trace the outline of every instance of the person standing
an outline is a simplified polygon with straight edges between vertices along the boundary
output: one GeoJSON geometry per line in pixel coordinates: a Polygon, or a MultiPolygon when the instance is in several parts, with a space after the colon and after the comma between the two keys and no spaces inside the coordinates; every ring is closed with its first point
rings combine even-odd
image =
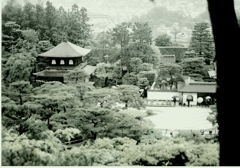
{"type": "Polygon", "coordinates": [[[173,98],[174,106],[176,106],[176,97],[173,98]]]}

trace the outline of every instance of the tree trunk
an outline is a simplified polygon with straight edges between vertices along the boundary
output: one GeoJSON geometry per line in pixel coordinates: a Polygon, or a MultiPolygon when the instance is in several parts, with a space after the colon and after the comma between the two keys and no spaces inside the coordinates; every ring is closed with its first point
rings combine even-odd
{"type": "Polygon", "coordinates": [[[234,9],[234,0],[228,0],[224,1],[216,0],[207,0],[210,16],[216,49],[217,73],[217,90],[216,94],[217,102],[217,107],[218,115],[217,119],[219,126],[220,157],[220,166],[235,166],[240,165],[239,159],[239,155],[233,151],[240,151],[240,145],[239,143],[240,139],[238,135],[240,128],[240,124],[239,120],[240,116],[240,105],[239,107],[240,99],[240,88],[236,87],[232,88],[232,82],[229,82],[225,79],[235,79],[239,74],[240,52],[240,30],[234,9]],[[229,57],[226,60],[226,55],[229,57]]]}
{"type": "Polygon", "coordinates": [[[125,106],[127,109],[128,107],[128,101],[126,101],[125,106]]]}
{"type": "Polygon", "coordinates": [[[178,83],[176,81],[175,86],[177,90],[178,88],[178,83]]]}
{"type": "Polygon", "coordinates": [[[97,134],[94,135],[94,140],[98,139],[97,138],[97,134]]]}
{"type": "Polygon", "coordinates": [[[20,105],[24,104],[23,103],[21,94],[19,95],[20,101],[20,105]]]}
{"type": "Polygon", "coordinates": [[[19,135],[22,135],[24,131],[23,132],[23,127],[20,123],[19,130],[18,128],[19,135]]]}
{"type": "Polygon", "coordinates": [[[50,125],[50,116],[47,120],[47,124],[49,128],[50,125]]]}
{"type": "Polygon", "coordinates": [[[105,88],[107,85],[108,81],[108,77],[106,77],[104,82],[105,88]]]}

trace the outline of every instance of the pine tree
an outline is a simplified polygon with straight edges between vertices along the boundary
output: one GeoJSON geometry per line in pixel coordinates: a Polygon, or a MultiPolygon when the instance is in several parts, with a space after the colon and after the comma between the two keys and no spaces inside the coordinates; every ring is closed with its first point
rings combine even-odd
{"type": "Polygon", "coordinates": [[[195,51],[199,57],[204,57],[205,59],[206,64],[210,65],[210,60],[213,59],[213,39],[211,34],[209,30],[208,29],[210,28],[209,24],[204,22],[199,22],[201,23],[197,23],[194,27],[194,31],[193,29],[190,45],[190,49],[195,51]]]}
{"type": "Polygon", "coordinates": [[[205,64],[203,59],[202,57],[199,57],[195,58],[187,58],[183,60],[181,64],[183,71],[183,75],[187,75],[191,77],[193,80],[197,81],[201,81],[204,79],[202,79],[205,75],[204,71],[205,67],[204,69],[205,64]]]}

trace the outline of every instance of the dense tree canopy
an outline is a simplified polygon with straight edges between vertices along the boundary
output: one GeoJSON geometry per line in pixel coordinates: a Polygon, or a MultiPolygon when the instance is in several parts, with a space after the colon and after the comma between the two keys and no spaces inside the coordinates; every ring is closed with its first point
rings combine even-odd
{"type": "Polygon", "coordinates": [[[164,83],[168,83],[168,85],[170,89],[170,91],[175,84],[175,89],[177,89],[178,83],[183,81],[182,72],[182,67],[180,65],[173,63],[166,63],[164,64],[160,64],[159,66],[157,78],[155,78],[155,80],[156,84],[160,86],[160,89],[163,84],[164,86],[164,83]]]}
{"type": "Polygon", "coordinates": [[[123,77],[122,79],[122,83],[125,85],[136,85],[138,81],[138,79],[137,75],[134,74],[136,73],[126,73],[123,77]]]}
{"type": "Polygon", "coordinates": [[[84,47],[88,45],[88,39],[91,35],[91,26],[88,22],[89,19],[87,15],[87,10],[84,8],[79,9],[79,8],[76,4],[72,5],[72,9],[66,12],[62,6],[58,10],[50,1],[46,2],[46,7],[42,7],[44,6],[39,4],[34,5],[30,2],[25,3],[23,7],[19,5],[13,0],[10,1],[8,1],[7,5],[3,7],[3,11],[2,16],[3,23],[10,21],[15,22],[20,25],[22,29],[32,29],[39,32],[39,40],[48,40],[54,45],[58,45],[61,41],[63,36],[66,35],[68,40],[76,44],[84,47]]]}
{"type": "Polygon", "coordinates": [[[140,96],[139,92],[139,88],[135,86],[129,85],[120,85],[117,89],[119,92],[120,101],[122,101],[125,105],[126,109],[127,107],[131,107],[138,108],[145,107],[145,104],[143,100],[140,96]]]}
{"type": "Polygon", "coordinates": [[[120,137],[111,139],[107,138],[99,138],[94,141],[94,143],[78,147],[74,147],[68,151],[58,138],[60,133],[59,131],[54,132],[50,131],[46,131],[41,134],[42,140],[30,140],[24,135],[19,136],[12,132],[4,130],[3,135],[2,163],[4,166],[11,165],[21,165],[25,166],[30,165],[40,166],[39,165],[49,166],[56,165],[60,166],[64,165],[75,166],[102,166],[106,165],[111,166],[134,166],[132,165],[139,166],[157,166],[172,166],[219,166],[218,157],[218,146],[215,144],[202,144],[198,145],[185,141],[182,139],[175,139],[164,141],[159,140],[152,144],[144,145],[146,144],[137,145],[137,141],[126,137],[120,137]]]}
{"type": "Polygon", "coordinates": [[[187,58],[182,61],[181,64],[183,71],[183,75],[187,75],[189,76],[193,79],[197,81],[202,81],[203,76],[206,76],[206,73],[204,65],[205,65],[204,60],[205,59],[201,57],[197,57],[195,58],[187,58]]]}
{"type": "Polygon", "coordinates": [[[214,55],[213,50],[214,49],[213,44],[213,38],[211,34],[210,33],[209,29],[210,27],[208,23],[202,22],[201,23],[197,23],[194,27],[194,29],[192,35],[190,44],[190,48],[196,52],[199,57],[203,57],[205,58],[205,62],[209,65],[210,64],[210,60],[213,60],[214,55]]]}
{"type": "MultiPolygon", "coordinates": [[[[170,39],[164,35],[157,38],[154,46],[150,26],[155,18],[147,22],[123,22],[108,30],[92,36],[92,26],[89,22],[88,12],[86,8],[80,8],[75,3],[67,10],[61,6],[57,9],[52,2],[47,1],[45,5],[26,2],[22,6],[17,4],[17,0],[9,0],[2,10],[2,130],[2,165],[7,166],[123,166],[204,166],[219,166],[219,151],[217,142],[207,142],[204,137],[198,133],[182,133],[170,138],[164,136],[161,130],[155,128],[154,124],[148,119],[145,111],[146,101],[140,94],[140,89],[148,89],[154,82],[159,87],[167,86],[171,89],[183,80],[182,75],[188,75],[199,81],[205,76],[206,66],[203,59],[212,59],[210,44],[211,38],[208,31],[208,25],[202,24],[196,26],[194,31],[191,45],[192,53],[186,55],[180,64],[170,63],[160,64],[160,58],[161,54],[158,46],[171,45],[170,39]],[[91,52],[83,57],[83,62],[97,67],[95,71],[90,75],[78,67],[64,76],[64,83],[55,81],[36,84],[32,74],[41,71],[49,65],[49,59],[37,57],[40,53],[48,51],[65,39],[83,48],[91,48],[91,52]],[[204,36],[197,36],[201,30],[204,36]],[[202,47],[197,47],[198,42],[202,47]]],[[[212,112],[208,118],[211,123],[216,124],[216,109],[212,108],[212,112]]],[[[153,11],[149,13],[157,13],[166,18],[166,10],[160,11],[153,11]]],[[[176,12],[170,12],[171,17],[176,12]]],[[[176,18],[182,19],[182,15],[176,18]]]]}
{"type": "Polygon", "coordinates": [[[159,35],[155,40],[155,45],[158,46],[171,46],[172,45],[171,38],[171,37],[166,34],[162,34],[164,35],[159,35]]]}
{"type": "Polygon", "coordinates": [[[98,89],[91,91],[86,92],[84,98],[84,104],[85,104],[91,107],[91,106],[95,106],[99,104],[97,103],[100,103],[100,107],[103,108],[109,108],[109,109],[113,108],[116,103],[119,102],[119,98],[118,93],[116,90],[112,89],[100,88],[102,89],[98,89]]]}

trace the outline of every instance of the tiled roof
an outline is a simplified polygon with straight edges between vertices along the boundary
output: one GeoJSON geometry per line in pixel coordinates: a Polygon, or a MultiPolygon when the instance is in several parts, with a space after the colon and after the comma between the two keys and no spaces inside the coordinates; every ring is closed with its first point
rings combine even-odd
{"type": "Polygon", "coordinates": [[[68,70],[45,70],[35,73],[32,74],[34,75],[44,77],[63,77],[64,75],[65,74],[71,71],[68,70]]]}
{"type": "MultiPolygon", "coordinates": [[[[55,69],[45,69],[45,70],[35,73],[33,73],[33,75],[45,77],[64,77],[64,73],[65,74],[71,71],[73,69],[61,69],[63,70],[55,69]]],[[[85,63],[83,63],[81,64],[75,68],[82,69],[89,75],[93,73],[95,71],[96,67],[96,66],[85,65],[87,64],[85,63]]]]}
{"type": "Polygon", "coordinates": [[[175,55],[162,55],[162,57],[160,59],[160,63],[175,63],[175,55]]]}
{"type": "Polygon", "coordinates": [[[61,70],[72,70],[76,68],[76,66],[68,66],[64,65],[66,66],[48,66],[44,69],[50,70],[52,69],[61,70]]]}
{"type": "Polygon", "coordinates": [[[216,83],[214,82],[192,82],[194,83],[189,83],[189,85],[185,85],[183,88],[178,90],[180,92],[198,93],[215,93],[216,91],[216,83]]]}
{"type": "Polygon", "coordinates": [[[89,75],[93,73],[94,73],[95,69],[96,71],[96,66],[93,66],[87,65],[82,69],[89,75]]]}
{"type": "Polygon", "coordinates": [[[216,71],[208,71],[208,73],[211,79],[212,78],[216,78],[216,71]]]}
{"type": "Polygon", "coordinates": [[[44,53],[40,54],[39,55],[39,56],[46,57],[55,57],[62,58],[71,57],[69,58],[75,57],[79,57],[84,56],[90,52],[92,50],[90,49],[86,49],[78,46],[72,43],[67,41],[68,42],[63,42],[59,44],[55,47],[44,53]]]}

